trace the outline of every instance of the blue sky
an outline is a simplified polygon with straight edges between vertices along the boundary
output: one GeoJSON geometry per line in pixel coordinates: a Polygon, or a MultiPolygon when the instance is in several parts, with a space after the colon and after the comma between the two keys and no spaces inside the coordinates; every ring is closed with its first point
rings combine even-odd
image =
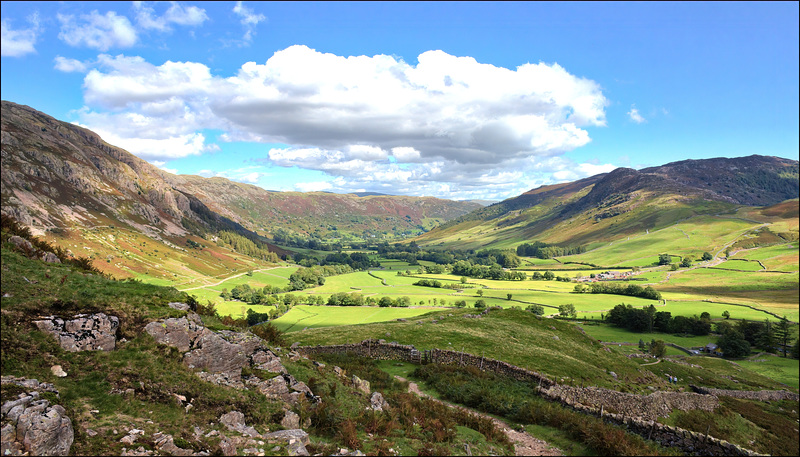
{"type": "Polygon", "coordinates": [[[282,3],[268,2],[2,2],[2,97],[92,129],[109,141],[170,172],[224,177],[274,190],[351,192],[364,191],[461,199],[504,199],[541,185],[573,180],[621,167],[641,168],[679,160],[759,154],[798,159],[798,54],[798,2],[667,3],[481,2],[282,3]]]}

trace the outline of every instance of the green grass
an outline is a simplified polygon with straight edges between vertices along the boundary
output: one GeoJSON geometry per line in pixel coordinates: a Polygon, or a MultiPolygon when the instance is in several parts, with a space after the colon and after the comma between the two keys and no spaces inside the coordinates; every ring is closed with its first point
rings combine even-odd
{"type": "MultiPolygon", "coordinates": [[[[593,338],[603,341],[610,342],[619,342],[638,343],[640,339],[648,343],[654,339],[672,343],[687,348],[698,346],[704,346],[710,342],[716,342],[717,338],[709,335],[705,336],[683,336],[656,332],[646,333],[641,333],[633,332],[607,324],[581,326],[587,334],[593,338]]],[[[679,351],[679,354],[686,354],[679,351]]]]}
{"type": "Polygon", "coordinates": [[[430,312],[430,309],[420,308],[391,308],[369,307],[342,307],[298,305],[271,323],[281,330],[291,332],[301,330],[305,328],[314,329],[323,327],[344,326],[376,322],[382,322],[394,320],[400,318],[412,318],[430,312]]]}
{"type": "Polygon", "coordinates": [[[770,354],[763,354],[757,357],[752,357],[747,360],[737,361],[737,364],[749,370],[778,381],[795,390],[800,389],[800,383],[798,379],[798,372],[800,372],[800,361],[797,359],[785,358],[770,354]]]}
{"type": "Polygon", "coordinates": [[[758,224],[741,220],[708,216],[698,216],[663,229],[628,237],[611,242],[605,246],[583,254],[561,257],[562,262],[573,261],[608,266],[620,265],[643,266],[656,262],[658,254],[667,253],[695,258],[707,251],[714,254],[727,243],[733,241],[738,236],[758,226],[758,224]]]}

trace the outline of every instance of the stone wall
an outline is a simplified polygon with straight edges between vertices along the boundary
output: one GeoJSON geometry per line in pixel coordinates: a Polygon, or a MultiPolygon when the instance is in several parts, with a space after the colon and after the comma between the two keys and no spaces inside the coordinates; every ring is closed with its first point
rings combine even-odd
{"type": "MultiPolygon", "coordinates": [[[[500,361],[454,351],[432,349],[430,353],[430,361],[434,363],[468,365],[520,380],[538,383],[537,391],[544,398],[557,402],[578,412],[595,416],[624,427],[630,431],[665,446],[678,448],[689,454],[701,455],[748,456],[760,455],[753,451],[714,437],[691,431],[658,423],[656,418],[666,416],[673,409],[687,410],[700,409],[711,411],[720,403],[715,394],[707,395],[700,393],[658,392],[645,396],[592,387],[586,388],[558,385],[544,375],[500,361]]],[[[366,340],[360,343],[328,346],[308,346],[296,348],[298,352],[307,356],[318,354],[342,354],[349,353],[368,358],[398,360],[419,363],[421,354],[414,346],[366,340]]]]}
{"type": "Polygon", "coordinates": [[[576,411],[601,418],[605,421],[625,427],[629,431],[637,434],[645,438],[653,440],[664,446],[678,448],[687,453],[693,455],[740,456],[755,456],[760,454],[737,445],[708,435],[658,423],[654,420],[648,420],[623,414],[605,412],[602,408],[585,405],[572,399],[561,391],[554,389],[537,388],[538,392],[545,398],[559,403],[576,411]]]}
{"type": "Polygon", "coordinates": [[[630,417],[635,417],[646,420],[656,420],[660,417],[666,417],[674,410],[688,411],[698,409],[712,412],[719,404],[718,398],[712,395],[703,395],[698,393],[668,392],[657,391],[647,395],[639,395],[595,387],[587,387],[583,388],[564,385],[556,385],[547,390],[547,395],[580,404],[603,408],[605,412],[614,413],[622,413],[630,417]]]}
{"type": "Polygon", "coordinates": [[[745,391],[708,388],[689,385],[693,390],[700,394],[719,396],[727,396],[737,398],[764,401],[779,401],[783,400],[800,401],[800,395],[784,390],[745,391]]]}
{"type": "MultiPolygon", "coordinates": [[[[485,371],[491,371],[504,376],[523,381],[530,381],[546,387],[553,386],[555,382],[541,374],[497,360],[460,352],[445,350],[434,349],[429,352],[430,356],[430,362],[450,365],[473,366],[485,371]]],[[[394,343],[384,343],[374,340],[365,340],[359,343],[325,346],[312,346],[300,347],[296,350],[305,355],[338,353],[336,354],[352,353],[359,356],[382,360],[399,360],[416,363],[420,362],[421,353],[413,346],[394,343]]]]}

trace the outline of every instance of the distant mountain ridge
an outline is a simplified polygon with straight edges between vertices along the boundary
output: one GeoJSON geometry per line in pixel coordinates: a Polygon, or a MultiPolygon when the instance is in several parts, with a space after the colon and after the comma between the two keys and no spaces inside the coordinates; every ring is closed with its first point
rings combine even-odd
{"type": "Polygon", "coordinates": [[[365,235],[416,233],[480,207],[476,204],[430,198],[371,195],[361,196],[323,193],[275,192],[221,178],[202,178],[198,176],[172,175],[121,149],[106,143],[94,132],[53,118],[32,108],[2,100],[2,211],[38,231],[60,227],[123,224],[154,237],[183,236],[201,229],[213,231],[224,229],[241,232],[251,237],[258,236],[253,232],[270,235],[279,228],[301,235],[329,236],[332,232],[365,235]]]}
{"type": "Polygon", "coordinates": [[[616,237],[659,227],[693,215],[726,212],[740,205],[753,206],[768,206],[799,197],[800,190],[798,161],[775,157],[754,155],[749,157],[688,160],[638,170],[622,168],[569,183],[543,186],[452,220],[418,238],[419,242],[430,245],[474,247],[511,245],[528,240],[535,239],[564,244],[579,244],[616,237]],[[475,235],[455,236],[466,230],[475,235]]]}

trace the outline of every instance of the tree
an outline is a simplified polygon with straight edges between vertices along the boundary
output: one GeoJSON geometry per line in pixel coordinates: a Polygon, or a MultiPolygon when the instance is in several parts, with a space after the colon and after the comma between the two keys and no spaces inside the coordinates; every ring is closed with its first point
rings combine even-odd
{"type": "Polygon", "coordinates": [[[731,330],[721,336],[718,341],[718,345],[725,358],[735,358],[744,357],[750,354],[750,345],[741,333],[735,330],[731,330]]]}
{"type": "Polygon", "coordinates": [[[701,313],[700,318],[701,319],[706,320],[710,320],[711,318],[710,313],[705,311],[701,313]]]}
{"type": "Polygon", "coordinates": [[[573,293],[584,293],[586,289],[586,287],[584,284],[580,283],[579,283],[577,284],[576,284],[573,290],[573,293]]]}
{"type": "Polygon", "coordinates": [[[462,276],[460,279],[461,284],[466,284],[468,280],[465,276],[462,276]]]}
{"type": "Polygon", "coordinates": [[[683,258],[680,264],[680,266],[684,268],[688,268],[692,266],[692,263],[690,259],[687,256],[683,258]]]}
{"type": "Polygon", "coordinates": [[[512,295],[511,293],[507,293],[507,299],[510,300],[512,299],[512,295]]]}
{"type": "Polygon", "coordinates": [[[784,315],[778,322],[775,326],[774,330],[775,336],[780,347],[784,357],[787,357],[789,348],[791,344],[792,340],[791,335],[791,325],[784,315]]]}
{"type": "Polygon", "coordinates": [[[564,304],[566,305],[561,305],[558,307],[560,316],[565,317],[575,318],[577,315],[577,313],[573,304],[564,304]]]}
{"type": "Polygon", "coordinates": [[[464,308],[466,305],[466,301],[464,300],[459,300],[455,302],[455,306],[459,308],[464,308]]]}
{"type": "Polygon", "coordinates": [[[555,274],[550,271],[546,271],[543,275],[543,278],[546,280],[551,280],[555,278],[555,274]]]}
{"type": "Polygon", "coordinates": [[[535,315],[540,316],[544,315],[544,310],[543,306],[539,305],[531,305],[526,308],[526,309],[531,312],[535,315]]]}
{"type": "Polygon", "coordinates": [[[658,266],[659,265],[667,265],[671,263],[671,256],[668,254],[659,254],[658,266]]]}
{"type": "Polygon", "coordinates": [[[677,271],[679,269],[679,265],[676,263],[672,263],[670,266],[670,270],[673,271],[677,271]]]}
{"type": "Polygon", "coordinates": [[[701,259],[704,261],[712,260],[713,258],[713,256],[708,252],[704,252],[701,259]]]}
{"type": "Polygon", "coordinates": [[[666,355],[666,346],[663,340],[656,340],[652,339],[650,345],[650,353],[656,357],[661,358],[666,355]]]}
{"type": "Polygon", "coordinates": [[[763,328],[759,333],[756,341],[759,348],[769,352],[774,352],[776,344],[776,337],[774,329],[772,323],[767,319],[765,319],[763,328]]]}
{"type": "Polygon", "coordinates": [[[728,319],[730,319],[730,315],[729,311],[726,310],[722,312],[722,316],[727,320],[728,319]]]}
{"type": "Polygon", "coordinates": [[[486,304],[484,300],[480,299],[476,301],[474,305],[475,308],[485,308],[486,306],[486,304]]]}
{"type": "Polygon", "coordinates": [[[534,280],[538,280],[542,279],[542,274],[538,271],[534,271],[531,276],[531,279],[534,280]]]}
{"type": "Polygon", "coordinates": [[[478,289],[477,291],[477,295],[481,297],[483,296],[483,289],[478,289]]]}

